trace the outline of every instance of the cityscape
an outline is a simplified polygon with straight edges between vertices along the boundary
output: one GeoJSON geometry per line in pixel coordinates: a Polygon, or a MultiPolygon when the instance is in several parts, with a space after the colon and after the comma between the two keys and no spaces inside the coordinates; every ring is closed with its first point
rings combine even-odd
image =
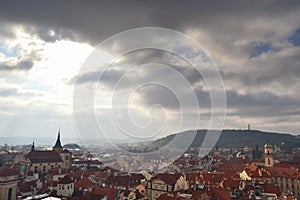
{"type": "MultiPolygon", "coordinates": [[[[159,199],[272,199],[296,199],[300,197],[300,156],[299,137],[289,136],[298,141],[296,146],[288,150],[268,142],[261,146],[250,147],[246,145],[238,147],[223,147],[215,146],[209,154],[204,157],[199,157],[199,148],[191,146],[182,156],[170,164],[169,156],[163,154],[142,159],[138,155],[134,156],[113,149],[107,145],[96,146],[87,149],[73,143],[63,145],[61,138],[62,134],[59,130],[51,148],[37,144],[12,146],[7,145],[1,146],[0,159],[1,194],[2,199],[126,199],[159,199]],[[149,168],[143,168],[140,162],[149,168]]],[[[129,144],[121,146],[137,150],[147,150],[146,145],[129,144]]],[[[252,135],[257,131],[245,130],[246,134],[252,135]]]]}
{"type": "Polygon", "coordinates": [[[0,200],[247,200],[300,200],[300,0],[259,0],[245,1],[233,0],[185,0],[142,1],[138,0],[93,0],[87,1],[73,0],[23,1],[0,1],[0,200]]]}

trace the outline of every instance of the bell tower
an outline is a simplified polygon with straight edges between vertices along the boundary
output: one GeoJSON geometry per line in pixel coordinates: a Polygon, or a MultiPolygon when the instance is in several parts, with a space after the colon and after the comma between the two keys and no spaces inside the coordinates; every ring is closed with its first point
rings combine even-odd
{"type": "Polygon", "coordinates": [[[60,130],[59,128],[57,139],[55,145],[53,147],[53,151],[55,151],[59,153],[62,151],[63,151],[63,147],[61,146],[60,135],[60,130]]]}
{"type": "Polygon", "coordinates": [[[264,154],[265,166],[269,167],[273,167],[274,165],[274,152],[273,147],[270,143],[266,143],[264,146],[264,154]]]}

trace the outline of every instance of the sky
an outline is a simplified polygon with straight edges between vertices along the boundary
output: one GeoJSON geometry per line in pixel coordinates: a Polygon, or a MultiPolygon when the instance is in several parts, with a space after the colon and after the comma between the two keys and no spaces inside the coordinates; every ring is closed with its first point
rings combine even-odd
{"type": "Polygon", "coordinates": [[[249,123],[252,129],[288,133],[300,135],[300,2],[296,0],[292,1],[267,0],[263,1],[234,1],[230,0],[222,1],[183,1],[98,1],[0,1],[0,136],[55,137],[60,127],[63,138],[80,137],[90,138],[101,137],[120,139],[128,137],[141,138],[161,137],[170,133],[197,128],[203,129],[219,127],[209,126],[211,118],[211,92],[224,90],[226,97],[226,116],[223,129],[246,129],[249,123]],[[97,45],[118,33],[142,27],[159,27],[180,32],[201,45],[209,63],[185,43],[154,33],[150,36],[154,42],[158,40],[168,44],[174,51],[183,53],[189,61],[171,52],[157,49],[142,49],[130,52],[119,57],[109,64],[116,56],[119,49],[144,40],[146,36],[138,35],[131,40],[115,41],[108,50],[97,45]],[[198,72],[190,62],[197,63],[209,71],[209,66],[216,65],[224,85],[215,84],[213,88],[208,88],[204,75],[198,72]],[[92,90],[94,97],[94,104],[75,108],[83,111],[74,119],[74,95],[83,103],[92,90]],[[97,50],[97,65],[82,72],[89,56],[97,50]],[[152,81],[164,81],[168,85],[148,84],[152,81]],[[88,117],[95,113],[97,124],[88,117]],[[76,87],[81,87],[81,93],[74,93],[76,87]],[[132,126],[140,128],[132,135],[132,126]],[[197,98],[197,103],[191,100],[194,94],[197,98]],[[200,115],[200,122],[195,124],[200,115]],[[153,125],[150,129],[144,128],[153,125]],[[93,113],[89,109],[91,105],[93,113]]]}

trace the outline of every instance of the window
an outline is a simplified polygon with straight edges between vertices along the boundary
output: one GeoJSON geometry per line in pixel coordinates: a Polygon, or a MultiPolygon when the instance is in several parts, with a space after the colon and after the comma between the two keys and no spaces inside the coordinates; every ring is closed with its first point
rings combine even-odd
{"type": "Polygon", "coordinates": [[[8,192],[8,196],[7,200],[11,200],[12,198],[12,188],[9,188],[8,192]]]}

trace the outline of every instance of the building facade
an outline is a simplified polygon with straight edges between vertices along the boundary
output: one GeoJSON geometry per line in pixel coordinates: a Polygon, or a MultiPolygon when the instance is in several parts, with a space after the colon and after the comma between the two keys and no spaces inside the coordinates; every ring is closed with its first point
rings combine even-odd
{"type": "Polygon", "coordinates": [[[274,165],[274,152],[273,147],[270,143],[266,143],[264,147],[264,152],[265,166],[268,167],[273,167],[274,165]]]}
{"type": "Polygon", "coordinates": [[[55,168],[69,169],[72,165],[72,153],[62,147],[60,139],[60,131],[58,131],[58,136],[56,142],[51,151],[39,151],[35,150],[34,146],[34,142],[33,144],[30,152],[26,155],[24,160],[21,163],[21,169],[20,171],[21,175],[26,175],[30,172],[38,173],[37,172],[47,173],[50,169],[55,168]]]}

